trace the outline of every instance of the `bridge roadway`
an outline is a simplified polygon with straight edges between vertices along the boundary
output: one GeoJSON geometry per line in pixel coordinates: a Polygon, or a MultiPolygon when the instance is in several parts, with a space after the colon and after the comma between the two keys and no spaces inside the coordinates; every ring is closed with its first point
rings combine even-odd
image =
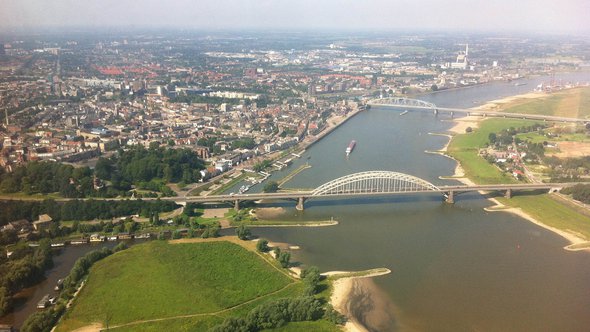
{"type": "Polygon", "coordinates": [[[451,114],[458,113],[477,116],[488,117],[511,118],[533,120],[549,121],[573,123],[586,123],[590,122],[590,119],[585,119],[565,117],[540,115],[534,114],[516,113],[502,112],[486,110],[463,109],[457,108],[419,106],[415,105],[408,105],[379,103],[374,100],[367,102],[368,105],[383,107],[391,107],[416,110],[433,112],[434,114],[438,114],[440,112],[446,112],[451,114]]]}
{"type": "Polygon", "coordinates": [[[267,199],[296,200],[298,209],[303,211],[303,204],[305,200],[313,198],[342,198],[368,196],[382,196],[412,194],[439,193],[444,195],[448,203],[454,203],[454,196],[460,193],[478,191],[502,191],[506,192],[506,197],[510,198],[514,190],[536,190],[543,189],[552,191],[575,185],[576,183],[534,183],[532,184],[503,184],[481,185],[470,185],[440,186],[436,189],[432,190],[387,192],[348,192],[324,194],[316,194],[312,191],[304,191],[269,193],[262,193],[223,195],[199,196],[177,197],[166,197],[160,199],[174,201],[178,203],[193,202],[197,203],[218,202],[234,202],[235,207],[239,209],[239,201],[251,201],[267,199]]]}

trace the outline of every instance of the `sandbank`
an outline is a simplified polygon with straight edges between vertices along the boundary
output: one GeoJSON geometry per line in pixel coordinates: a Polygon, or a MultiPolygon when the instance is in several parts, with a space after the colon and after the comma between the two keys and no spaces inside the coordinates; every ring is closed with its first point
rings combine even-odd
{"type": "Polygon", "coordinates": [[[364,332],[368,331],[357,319],[351,312],[351,296],[355,288],[361,286],[356,282],[360,279],[365,278],[369,278],[387,274],[392,272],[388,269],[375,269],[371,270],[358,272],[342,271],[333,271],[322,273],[323,276],[334,278],[337,279],[332,282],[333,290],[330,298],[330,302],[334,308],[346,317],[347,321],[344,327],[344,330],[350,332],[364,332]]]}

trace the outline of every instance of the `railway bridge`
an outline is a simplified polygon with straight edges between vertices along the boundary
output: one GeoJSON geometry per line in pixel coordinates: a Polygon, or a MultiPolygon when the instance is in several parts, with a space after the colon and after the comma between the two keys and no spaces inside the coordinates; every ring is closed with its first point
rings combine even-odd
{"type": "Polygon", "coordinates": [[[533,114],[501,112],[489,110],[466,109],[439,107],[432,103],[416,99],[400,97],[388,97],[369,100],[366,105],[382,107],[401,108],[405,110],[412,110],[432,112],[433,114],[437,115],[442,112],[448,113],[452,116],[459,114],[486,117],[491,117],[510,118],[559,122],[576,123],[589,123],[590,119],[575,118],[555,116],[550,116],[533,114]]]}

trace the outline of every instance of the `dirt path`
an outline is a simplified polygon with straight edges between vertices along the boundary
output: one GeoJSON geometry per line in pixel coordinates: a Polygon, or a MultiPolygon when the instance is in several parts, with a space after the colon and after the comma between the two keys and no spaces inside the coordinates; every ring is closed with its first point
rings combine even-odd
{"type": "MultiPolygon", "coordinates": [[[[241,303],[229,307],[215,312],[207,313],[202,313],[182,315],[175,316],[162,318],[150,319],[131,322],[119,325],[110,326],[108,330],[113,329],[135,325],[147,323],[159,322],[164,321],[177,319],[190,318],[204,316],[208,316],[219,315],[230,311],[240,307],[244,306],[253,302],[270,296],[280,292],[296,284],[297,283],[292,282],[281,288],[277,290],[241,303]]],[[[77,332],[93,332],[98,330],[89,330],[81,330],[77,332]]],[[[91,326],[95,326],[98,324],[94,324],[91,326]]],[[[97,331],[103,331],[101,329],[97,331]]]]}

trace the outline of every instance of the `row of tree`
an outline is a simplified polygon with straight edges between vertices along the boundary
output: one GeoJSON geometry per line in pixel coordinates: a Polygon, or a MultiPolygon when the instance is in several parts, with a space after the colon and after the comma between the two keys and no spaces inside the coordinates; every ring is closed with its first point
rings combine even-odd
{"type": "Polygon", "coordinates": [[[25,332],[49,332],[57,322],[63,313],[65,312],[66,304],[74,295],[81,281],[88,272],[91,266],[96,262],[116,252],[123,250],[127,248],[126,244],[123,242],[112,249],[104,248],[90,252],[77,260],[69,274],[64,280],[63,287],[57,304],[51,308],[42,311],[38,311],[29,316],[23,324],[20,331],[25,332]]]}
{"type": "Polygon", "coordinates": [[[307,321],[311,321],[319,319],[323,316],[324,312],[321,301],[313,297],[298,297],[296,298],[290,298],[280,299],[262,304],[256,307],[244,318],[228,318],[221,324],[211,329],[210,332],[252,332],[276,328],[286,325],[288,322],[307,321]]]}
{"type": "Polygon", "coordinates": [[[45,240],[40,242],[39,246],[35,248],[30,247],[24,243],[11,249],[13,253],[10,259],[3,258],[0,262],[0,317],[12,309],[12,296],[19,291],[36,283],[43,279],[45,270],[53,265],[50,242],[45,240]]]}
{"type": "Polygon", "coordinates": [[[571,194],[574,199],[581,202],[588,204],[590,203],[590,184],[578,184],[572,187],[561,189],[561,193],[566,194],[571,194]]]}
{"type": "Polygon", "coordinates": [[[109,158],[99,158],[93,171],[88,167],[75,168],[70,165],[48,161],[38,162],[34,161],[22,166],[18,167],[11,173],[0,172],[0,192],[7,193],[22,192],[26,194],[47,194],[56,192],[66,198],[99,197],[107,197],[126,196],[132,185],[145,187],[150,186],[159,191],[165,189],[162,182],[151,182],[156,179],[166,182],[176,182],[192,183],[198,181],[201,177],[200,170],[205,168],[204,161],[189,149],[167,149],[156,144],[150,144],[149,150],[139,145],[126,150],[119,149],[118,153],[109,158]]]}
{"type": "Polygon", "coordinates": [[[102,200],[73,200],[65,202],[58,202],[51,199],[40,201],[0,201],[0,226],[4,225],[11,221],[22,219],[26,219],[30,221],[36,220],[40,214],[47,214],[51,216],[53,220],[78,220],[80,221],[98,219],[107,219],[138,214],[143,217],[148,217],[155,213],[168,212],[178,208],[177,204],[171,201],[153,200],[154,201],[132,200],[120,200],[116,201],[102,200]]]}

